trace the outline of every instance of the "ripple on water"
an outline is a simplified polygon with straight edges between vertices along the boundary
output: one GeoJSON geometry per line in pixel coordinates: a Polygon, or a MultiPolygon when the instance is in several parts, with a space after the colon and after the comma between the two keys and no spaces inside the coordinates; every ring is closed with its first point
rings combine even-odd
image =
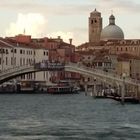
{"type": "Polygon", "coordinates": [[[2,95],[0,98],[0,140],[140,140],[140,122],[139,115],[140,117],[139,105],[129,105],[121,106],[118,102],[110,100],[96,100],[88,96],[85,97],[83,94],[55,96],[45,95],[18,95],[2,95]]]}

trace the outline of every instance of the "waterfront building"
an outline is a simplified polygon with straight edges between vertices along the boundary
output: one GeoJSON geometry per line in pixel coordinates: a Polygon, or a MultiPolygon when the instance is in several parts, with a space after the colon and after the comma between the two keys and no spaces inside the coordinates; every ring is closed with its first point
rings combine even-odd
{"type": "Polygon", "coordinates": [[[125,67],[127,68],[126,72],[129,76],[133,78],[137,78],[139,74],[140,70],[140,39],[125,39],[123,29],[116,25],[115,21],[115,17],[112,13],[109,18],[109,24],[103,28],[102,25],[103,20],[100,12],[99,12],[95,9],[94,11],[90,13],[90,16],[88,21],[89,27],[89,42],[84,43],[78,46],[77,48],[77,52],[80,52],[81,55],[82,60],[80,61],[85,61],[85,57],[84,53],[81,53],[82,50],[82,52],[86,52],[86,56],[93,54],[94,55],[89,57],[91,58],[95,58],[91,61],[97,69],[97,65],[101,65],[99,67],[103,69],[104,62],[106,59],[104,58],[109,58],[111,67],[107,68],[110,69],[115,73],[122,74],[125,70],[121,67],[125,67]],[[97,60],[97,54],[99,54],[103,51],[101,50],[105,50],[109,53],[104,56],[103,55],[99,56],[98,57],[98,63],[97,60]],[[126,55],[127,53],[128,58],[124,60],[120,60],[120,55],[126,55]],[[135,69],[133,68],[131,67],[135,67],[135,69]],[[137,68],[136,66],[137,63],[137,68]]]}
{"type": "MultiPolygon", "coordinates": [[[[10,68],[27,65],[33,65],[34,63],[45,62],[49,61],[52,62],[57,62],[66,63],[73,62],[77,62],[79,58],[75,53],[75,47],[72,43],[72,39],[68,40],[71,42],[67,43],[65,42],[60,38],[62,37],[54,38],[46,38],[48,37],[40,38],[31,38],[31,36],[27,35],[18,35],[14,37],[12,37],[0,38],[0,70],[3,71],[10,68]]],[[[68,72],[60,71],[62,72],[56,71],[57,72],[52,71],[48,72],[49,71],[42,71],[44,72],[30,73],[16,78],[16,81],[34,81],[42,83],[54,82],[58,82],[61,80],[68,79],[79,79],[79,74],[76,74],[72,72],[68,72]]]]}
{"type": "MultiPolygon", "coordinates": [[[[15,37],[0,38],[0,51],[1,49],[0,57],[0,70],[3,71],[10,68],[17,67],[25,65],[33,65],[34,63],[43,62],[47,60],[48,60],[49,52],[47,48],[41,47],[36,46],[31,40],[31,36],[28,36],[20,35],[15,37]]],[[[49,80],[48,72],[40,72],[33,74],[34,73],[30,73],[17,78],[18,82],[20,80],[28,80],[33,81],[31,80],[40,81],[44,81],[49,80]]]]}

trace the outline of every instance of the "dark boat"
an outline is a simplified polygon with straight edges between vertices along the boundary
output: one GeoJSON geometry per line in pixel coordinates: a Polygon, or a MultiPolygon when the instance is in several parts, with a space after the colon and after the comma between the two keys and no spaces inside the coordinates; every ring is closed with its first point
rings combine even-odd
{"type": "Polygon", "coordinates": [[[46,92],[50,94],[67,94],[74,93],[78,93],[79,89],[78,87],[73,87],[75,86],[68,84],[70,83],[65,82],[61,82],[56,85],[50,86],[47,87],[46,92]]]}

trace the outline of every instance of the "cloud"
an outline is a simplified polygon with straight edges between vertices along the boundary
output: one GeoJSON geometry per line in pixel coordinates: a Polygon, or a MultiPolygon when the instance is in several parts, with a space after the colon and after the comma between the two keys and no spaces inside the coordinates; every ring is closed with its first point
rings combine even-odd
{"type": "MultiPolygon", "coordinates": [[[[100,9],[106,9],[117,11],[117,13],[121,13],[119,12],[124,13],[122,12],[129,13],[140,13],[140,3],[138,3],[134,0],[133,1],[131,0],[99,0],[99,5],[98,5],[100,9]],[[105,8],[102,8],[103,7],[105,8]]],[[[106,10],[102,10],[104,11],[106,10]]]]}
{"type": "Polygon", "coordinates": [[[140,11],[140,3],[136,2],[136,0],[97,0],[88,0],[87,3],[82,3],[80,4],[75,2],[75,4],[74,5],[71,1],[67,3],[68,4],[61,2],[63,3],[59,4],[52,2],[40,2],[37,0],[24,0],[16,1],[18,0],[13,0],[9,2],[9,0],[5,0],[5,1],[0,0],[0,8],[2,9],[6,9],[20,12],[24,13],[22,12],[34,12],[53,15],[72,15],[76,14],[77,15],[82,14],[86,14],[93,10],[91,9],[97,8],[106,13],[109,9],[109,11],[113,10],[119,12],[124,12],[139,13],[140,11]]]}
{"type": "Polygon", "coordinates": [[[0,13],[8,13],[5,18],[8,19],[8,16],[15,13],[23,13],[18,15],[17,19],[15,22],[11,22],[6,31],[7,36],[8,35],[13,35],[21,33],[23,33],[24,28],[26,28],[26,34],[30,34],[34,36],[40,36],[47,35],[47,34],[51,37],[55,37],[60,36],[67,42],[69,41],[69,37],[75,39],[72,41],[76,44],[80,44],[78,43],[83,42],[88,39],[88,29],[84,29],[84,27],[88,27],[87,26],[86,22],[81,22],[80,18],[85,17],[85,21],[88,17],[90,12],[97,8],[97,10],[101,11],[102,15],[105,20],[107,17],[107,23],[104,24],[106,25],[108,24],[108,17],[111,12],[111,10],[113,10],[115,16],[120,14],[123,18],[122,18],[118,20],[126,26],[126,31],[130,28],[130,24],[126,24],[126,20],[130,20],[129,17],[130,16],[134,17],[135,15],[140,13],[140,2],[133,0],[90,0],[82,1],[79,3],[77,1],[71,0],[73,1],[68,1],[68,3],[61,1],[61,5],[59,0],[56,2],[58,3],[54,3],[54,1],[50,0],[45,1],[45,0],[40,1],[36,0],[19,0],[21,1],[14,0],[8,1],[10,0],[0,0],[0,8],[2,12],[0,13]],[[25,21],[27,22],[29,15],[28,13],[32,14],[35,13],[40,13],[40,14],[34,17],[35,16],[30,16],[30,21],[28,25],[29,26],[22,25],[25,21]],[[55,25],[58,21],[59,20],[64,21],[65,26],[60,21],[59,27],[55,25]],[[41,23],[37,23],[40,19],[41,23]],[[49,20],[51,24],[50,26],[48,20],[49,20]],[[76,29],[70,29],[72,27],[76,29]],[[69,19],[68,21],[66,20],[69,19]],[[67,21],[68,23],[65,22],[67,21]],[[23,21],[24,18],[24,22],[23,21]]]}
{"type": "Polygon", "coordinates": [[[83,27],[74,27],[72,30],[74,38],[73,41],[75,45],[79,45],[83,43],[88,41],[88,28],[83,28],[85,27],[81,28],[83,27]]]}
{"type": "Polygon", "coordinates": [[[41,35],[42,33],[45,34],[45,30],[47,21],[46,20],[41,14],[35,13],[31,13],[25,14],[19,13],[16,21],[15,22],[11,22],[8,28],[7,30],[6,28],[6,34],[7,36],[11,36],[19,34],[22,34],[25,29],[26,33],[27,34],[34,36],[32,37],[37,37],[41,35]]]}
{"type": "Polygon", "coordinates": [[[97,7],[97,4],[81,4],[77,3],[73,4],[69,3],[68,4],[64,3],[60,4],[57,4],[53,2],[49,3],[45,2],[38,2],[37,0],[33,1],[31,0],[19,1],[13,0],[9,2],[8,0],[4,1],[2,1],[0,0],[0,8],[6,10],[10,10],[8,9],[18,12],[26,13],[30,12],[34,12],[46,14],[46,13],[52,15],[74,15],[85,14],[89,12],[93,7],[97,7]]]}
{"type": "Polygon", "coordinates": [[[87,37],[88,33],[88,29],[86,28],[81,28],[78,27],[74,28],[69,31],[61,31],[53,32],[47,35],[49,37],[57,38],[58,36],[62,36],[61,37],[65,42],[69,42],[69,39],[72,38],[73,40],[73,44],[77,46],[78,45],[82,43],[83,41],[84,43],[86,39],[87,42],[88,38],[87,37]]]}
{"type": "Polygon", "coordinates": [[[73,44],[78,45],[84,38],[86,36],[85,33],[87,29],[78,27],[79,28],[74,28],[69,31],[64,31],[60,30],[56,31],[52,31],[48,32],[49,25],[47,24],[48,22],[43,15],[36,13],[29,13],[27,14],[19,13],[15,22],[11,22],[5,32],[6,36],[14,36],[19,34],[23,34],[25,29],[25,34],[30,35],[33,37],[43,37],[45,36],[53,38],[57,38],[58,36],[62,36],[61,37],[65,42],[69,42],[69,39],[72,38],[73,40],[73,44]],[[84,32],[84,37],[83,35],[84,32]]]}

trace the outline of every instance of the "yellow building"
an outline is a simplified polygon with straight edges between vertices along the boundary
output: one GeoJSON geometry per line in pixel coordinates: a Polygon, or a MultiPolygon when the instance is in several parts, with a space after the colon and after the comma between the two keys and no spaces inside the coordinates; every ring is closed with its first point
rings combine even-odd
{"type": "Polygon", "coordinates": [[[127,76],[129,77],[130,75],[130,62],[126,60],[119,60],[117,64],[116,71],[118,75],[122,76],[124,72],[126,75],[127,76]]]}
{"type": "Polygon", "coordinates": [[[131,77],[135,79],[140,80],[140,58],[136,58],[138,59],[131,59],[130,62],[131,65],[130,66],[131,74],[130,72],[131,77]]]}

